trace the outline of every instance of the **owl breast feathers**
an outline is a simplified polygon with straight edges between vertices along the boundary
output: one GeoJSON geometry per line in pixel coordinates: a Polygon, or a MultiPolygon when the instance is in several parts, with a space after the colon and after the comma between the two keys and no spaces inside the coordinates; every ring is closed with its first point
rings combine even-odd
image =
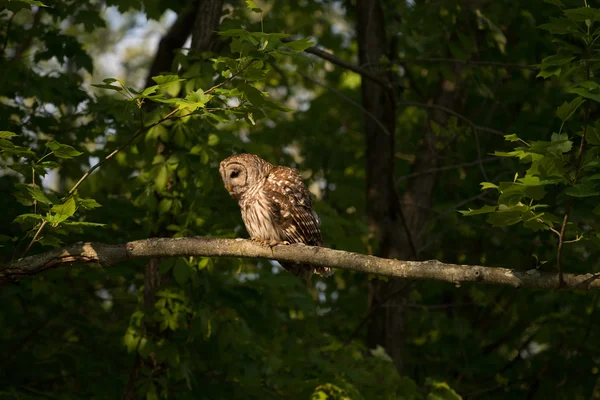
{"type": "MultiPolygon", "coordinates": [[[[285,166],[276,166],[252,154],[240,154],[229,157],[220,163],[220,173],[226,188],[233,198],[238,201],[245,226],[251,238],[266,241],[301,243],[313,246],[322,246],[322,241],[319,218],[312,208],[312,201],[309,193],[302,179],[296,170],[285,166]]],[[[296,275],[307,276],[312,272],[316,273],[322,276],[330,276],[333,272],[331,268],[321,267],[299,264],[282,263],[283,267],[296,275]]]]}

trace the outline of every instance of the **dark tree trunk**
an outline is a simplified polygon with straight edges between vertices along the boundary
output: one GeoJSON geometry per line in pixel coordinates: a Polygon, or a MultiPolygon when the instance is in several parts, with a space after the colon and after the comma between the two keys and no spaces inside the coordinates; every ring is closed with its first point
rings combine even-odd
{"type": "Polygon", "coordinates": [[[221,42],[216,32],[219,30],[220,22],[224,1],[222,0],[200,0],[197,8],[195,20],[193,26],[191,47],[193,52],[200,53],[207,51],[218,51],[221,45],[221,42]]]}
{"type": "MultiPolygon", "coordinates": [[[[392,77],[382,69],[373,66],[381,65],[382,58],[393,60],[396,54],[387,41],[384,13],[380,0],[358,0],[356,9],[359,56],[360,65],[390,83],[389,88],[367,79],[362,80],[362,96],[364,108],[375,115],[384,126],[385,130],[371,118],[365,116],[364,120],[367,152],[367,211],[369,226],[377,246],[376,254],[383,257],[405,259],[417,259],[425,238],[424,232],[429,223],[437,174],[427,174],[410,179],[402,196],[397,194],[394,176],[395,158],[396,93],[392,85],[392,77]]],[[[374,279],[370,282],[369,317],[367,328],[367,342],[370,347],[383,346],[394,361],[398,371],[402,373],[403,359],[404,329],[406,322],[405,298],[410,286],[409,282],[397,278],[386,282],[374,279]]],[[[416,173],[437,167],[439,163],[438,155],[435,150],[436,137],[428,122],[423,131],[412,172],[416,173]]],[[[459,95],[457,90],[449,91],[442,89],[441,94],[434,99],[435,103],[450,108],[459,95]]],[[[431,113],[431,119],[442,126],[446,125],[447,115],[436,110],[431,113]]],[[[440,87],[447,87],[440,81],[440,87]]]]}
{"type": "MultiPolygon", "coordinates": [[[[367,182],[367,211],[369,227],[377,244],[376,254],[383,257],[394,258],[406,258],[410,253],[406,252],[404,229],[399,199],[394,185],[396,108],[395,93],[391,84],[387,87],[364,78],[361,85],[363,106],[385,126],[385,130],[371,118],[364,116],[366,142],[367,182]]],[[[404,325],[404,316],[402,304],[404,298],[402,288],[406,284],[402,281],[396,280],[386,283],[373,279],[370,290],[370,317],[368,323],[367,343],[370,347],[383,346],[392,358],[398,370],[402,370],[402,349],[404,325]]],[[[356,9],[359,56],[359,64],[386,81],[391,82],[389,75],[383,68],[376,68],[384,57],[391,58],[386,36],[384,16],[379,0],[358,0],[356,9]]]]}
{"type": "Polygon", "coordinates": [[[176,20],[169,29],[166,35],[161,39],[153,62],[150,68],[146,81],[146,88],[155,84],[151,78],[162,73],[168,72],[172,71],[172,66],[176,50],[183,47],[187,39],[191,34],[196,18],[199,0],[194,0],[180,12],[176,20]]]}

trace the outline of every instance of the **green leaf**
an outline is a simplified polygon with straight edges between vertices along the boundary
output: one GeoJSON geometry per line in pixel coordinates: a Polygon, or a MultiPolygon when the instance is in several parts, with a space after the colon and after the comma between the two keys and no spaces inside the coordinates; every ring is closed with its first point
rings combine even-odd
{"type": "Polygon", "coordinates": [[[54,205],[50,210],[56,214],[46,217],[48,221],[54,225],[56,225],[70,217],[75,213],[77,208],[75,200],[73,197],[69,197],[63,204],[54,205]]]}
{"type": "Polygon", "coordinates": [[[106,84],[92,84],[93,87],[96,87],[101,89],[110,90],[114,90],[118,92],[123,91],[123,88],[119,86],[114,86],[106,84]]]}
{"type": "Polygon", "coordinates": [[[61,247],[63,243],[63,241],[54,235],[44,234],[40,239],[39,237],[39,242],[44,246],[49,246],[57,248],[61,247]]]}
{"type": "Polygon", "coordinates": [[[487,220],[493,226],[497,227],[501,227],[513,225],[521,221],[522,211],[508,210],[510,211],[495,212],[497,213],[490,214],[487,220]]]}
{"type": "Polygon", "coordinates": [[[513,142],[518,141],[520,141],[520,138],[516,135],[518,134],[510,134],[508,135],[504,135],[505,140],[513,142]]]}
{"type": "Polygon", "coordinates": [[[144,89],[140,94],[141,97],[146,97],[154,93],[159,89],[159,85],[152,85],[154,86],[150,86],[144,89]]]}
{"type": "Polygon", "coordinates": [[[191,269],[184,260],[180,258],[175,263],[173,270],[173,275],[177,283],[181,286],[183,286],[191,276],[191,269]]]}
{"type": "Polygon", "coordinates": [[[71,146],[59,143],[55,141],[50,142],[46,143],[46,147],[47,147],[52,151],[55,156],[60,158],[69,159],[80,155],[84,153],[78,151],[71,146]]]}
{"type": "Polygon", "coordinates": [[[557,54],[544,58],[540,65],[541,70],[548,69],[551,67],[559,67],[564,65],[570,62],[575,58],[571,52],[566,50],[559,50],[557,54]]]}
{"type": "Polygon", "coordinates": [[[595,101],[600,102],[600,94],[591,93],[588,89],[582,88],[571,88],[566,91],[570,93],[576,94],[582,97],[594,100],[595,101]]]}
{"type": "Polygon", "coordinates": [[[209,134],[208,141],[208,145],[210,146],[214,146],[218,144],[219,142],[219,137],[215,134],[209,134]]]}
{"type": "Polygon", "coordinates": [[[259,7],[251,0],[246,0],[245,2],[248,8],[254,12],[256,13],[260,13],[264,11],[259,7]]]}
{"type": "Polygon", "coordinates": [[[552,76],[560,76],[562,70],[561,67],[555,66],[551,66],[541,70],[536,76],[536,78],[541,77],[545,79],[546,79],[552,76]]]}
{"type": "Polygon", "coordinates": [[[164,88],[179,82],[185,81],[185,79],[183,79],[176,75],[158,75],[160,76],[155,76],[151,78],[160,88],[164,88]]]}
{"type": "Polygon", "coordinates": [[[597,190],[596,185],[589,183],[581,183],[583,184],[578,184],[572,187],[567,188],[564,193],[570,196],[575,197],[589,197],[599,195],[600,191],[597,190]]]}
{"type": "Polygon", "coordinates": [[[168,180],[168,171],[167,166],[163,164],[164,165],[158,165],[153,169],[155,173],[154,187],[155,187],[157,191],[161,192],[162,191],[166,188],[168,180]]]}
{"type": "Polygon", "coordinates": [[[426,385],[432,389],[428,395],[426,400],[462,400],[462,397],[451,388],[446,382],[442,382],[427,378],[426,385]]]}
{"type": "Polygon", "coordinates": [[[25,157],[26,156],[35,156],[35,153],[29,148],[22,146],[18,146],[14,144],[10,141],[5,139],[0,139],[0,150],[7,153],[25,157]]]}
{"type": "Polygon", "coordinates": [[[564,18],[550,18],[551,22],[539,25],[538,28],[546,30],[553,34],[571,34],[576,33],[580,31],[576,23],[568,19],[564,18]]]}
{"type": "MultiPolygon", "coordinates": [[[[589,125],[587,127],[585,139],[588,144],[596,146],[600,145],[600,136],[596,127],[589,125]]],[[[582,136],[583,132],[581,132],[582,136]]]]}
{"type": "Polygon", "coordinates": [[[490,182],[481,182],[480,185],[482,186],[481,190],[492,189],[496,189],[500,188],[496,185],[490,182]]]}
{"type": "Polygon", "coordinates": [[[34,0],[17,0],[23,3],[26,3],[32,5],[43,7],[49,7],[40,1],[34,0]]]}
{"type": "Polygon", "coordinates": [[[582,97],[576,97],[570,102],[565,102],[557,108],[557,116],[564,122],[570,119],[575,112],[585,101],[582,97]]]}
{"type": "Polygon", "coordinates": [[[464,216],[471,216],[483,214],[487,214],[492,213],[497,211],[497,207],[495,206],[486,205],[481,208],[476,210],[470,209],[467,211],[461,210],[457,210],[464,216]]]}
{"type": "Polygon", "coordinates": [[[212,98],[212,95],[204,94],[204,91],[202,89],[198,89],[198,90],[189,94],[185,97],[185,101],[181,101],[181,100],[177,103],[180,109],[189,109],[190,111],[194,111],[199,108],[204,108],[206,103],[212,98]]]}
{"type": "Polygon", "coordinates": [[[17,134],[9,131],[0,131],[0,139],[6,139],[10,137],[18,136],[17,134]]]}
{"type": "Polygon", "coordinates": [[[173,200],[168,198],[162,198],[160,202],[158,208],[159,214],[164,214],[168,213],[172,206],[173,202],[173,200]]]}
{"type": "Polygon", "coordinates": [[[596,21],[600,21],[600,9],[588,7],[581,7],[583,8],[568,9],[563,11],[565,15],[569,20],[579,22],[584,22],[587,20],[596,21]]]}
{"type": "Polygon", "coordinates": [[[315,45],[316,44],[309,39],[310,38],[304,38],[302,39],[301,39],[285,43],[285,46],[291,49],[296,52],[301,52],[305,50],[310,47],[315,45]]]}
{"type": "Polygon", "coordinates": [[[82,208],[87,210],[92,209],[98,208],[103,206],[97,202],[97,201],[93,199],[89,199],[77,198],[77,205],[82,208]]]}
{"type": "Polygon", "coordinates": [[[251,102],[255,106],[259,107],[265,103],[264,94],[259,90],[253,86],[246,83],[241,83],[238,87],[243,93],[242,97],[251,102]]]}
{"type": "Polygon", "coordinates": [[[30,213],[26,213],[24,214],[18,215],[14,220],[14,222],[22,225],[25,224],[29,224],[36,221],[40,221],[44,219],[42,215],[30,213]]]}
{"type": "Polygon", "coordinates": [[[27,185],[27,189],[30,194],[32,198],[42,203],[50,205],[53,203],[39,187],[34,188],[27,185]]]}

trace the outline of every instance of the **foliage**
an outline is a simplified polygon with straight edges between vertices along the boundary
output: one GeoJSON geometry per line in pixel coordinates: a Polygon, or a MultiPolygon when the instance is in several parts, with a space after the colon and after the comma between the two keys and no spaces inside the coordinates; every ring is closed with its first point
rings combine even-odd
{"type": "MultiPolygon", "coordinates": [[[[505,140],[512,142],[519,142],[520,146],[509,152],[495,151],[496,156],[517,158],[521,163],[530,165],[522,176],[518,170],[512,182],[502,182],[498,185],[488,182],[481,183],[482,189],[494,189],[500,192],[497,206],[486,205],[479,209],[461,212],[466,216],[489,214],[487,221],[498,228],[523,222],[523,226],[534,231],[551,231],[558,236],[558,244],[581,242],[578,251],[593,253],[598,251],[600,242],[597,197],[600,193],[598,182],[600,177],[598,121],[591,121],[591,102],[600,102],[599,86],[593,79],[600,67],[595,56],[600,49],[595,41],[600,37],[597,9],[587,6],[582,8],[562,9],[563,16],[539,26],[555,35],[556,53],[543,59],[537,76],[546,79],[556,76],[564,87],[567,95],[577,95],[556,108],[556,115],[560,121],[558,132],[553,132],[548,140],[527,141],[514,134],[506,135],[505,140]],[[583,216],[579,221],[569,218],[571,213],[583,216]]],[[[560,250],[555,261],[560,264],[560,250]]]]}
{"type": "MultiPolygon", "coordinates": [[[[146,88],[139,78],[154,56],[144,49],[126,52],[122,72],[104,79],[120,48],[149,20],[165,25],[165,15],[183,13],[188,2],[159,0],[59,1],[2,1],[0,101],[0,262],[84,239],[116,244],[155,235],[232,237],[245,235],[238,208],[221,186],[217,163],[235,151],[250,151],[278,164],[298,166],[314,194],[327,246],[367,254],[372,243],[364,215],[365,151],[360,104],[360,76],[301,52],[316,42],[344,60],[357,59],[353,28],[356,9],[351,2],[231,2],[226,9],[219,36],[226,45],[217,52],[198,54],[181,48],[174,56],[172,69],[152,78],[154,83],[146,88]],[[305,77],[324,83],[330,90],[314,84],[305,77]]],[[[459,288],[432,282],[412,283],[408,289],[404,373],[398,375],[383,348],[367,349],[363,342],[365,321],[369,318],[367,277],[339,270],[332,279],[313,282],[313,291],[269,262],[198,258],[162,259],[159,270],[166,281],[150,307],[144,307],[144,264],[133,260],[108,269],[85,265],[51,271],[1,288],[0,333],[6,353],[1,362],[0,391],[2,398],[118,398],[126,386],[137,355],[143,360],[136,391],[144,398],[302,398],[323,399],[590,398],[598,393],[595,335],[598,296],[585,293],[550,293],[474,286],[459,288]]],[[[557,252],[556,234],[568,212],[564,241],[578,241],[566,247],[561,261],[568,272],[597,272],[597,138],[596,32],[599,10],[575,4],[558,8],[544,2],[490,2],[476,6],[456,1],[383,2],[388,33],[398,52],[393,59],[373,61],[384,63],[406,89],[398,94],[397,170],[399,193],[406,188],[425,129],[433,129],[439,141],[432,145],[442,164],[430,207],[433,217],[419,234],[424,236],[423,259],[528,269],[553,267],[557,252]],[[435,104],[450,92],[457,96],[452,109],[476,125],[514,134],[502,137],[477,129],[453,114],[444,123],[434,122],[431,110],[414,104],[435,104]],[[484,165],[480,158],[504,145],[506,138],[519,146],[484,165]],[[426,60],[436,58],[483,62],[479,65],[426,60]],[[474,199],[473,192],[483,176],[485,191],[474,199]],[[538,72],[509,66],[539,64],[538,72]],[[455,209],[474,207],[465,219],[455,209]],[[486,216],[494,228],[477,223],[486,216]],[[585,139],[580,163],[579,142],[585,139]]]]}

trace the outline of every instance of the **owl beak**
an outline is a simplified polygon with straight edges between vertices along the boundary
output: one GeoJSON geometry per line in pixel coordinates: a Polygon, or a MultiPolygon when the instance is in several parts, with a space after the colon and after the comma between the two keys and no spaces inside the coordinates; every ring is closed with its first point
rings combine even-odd
{"type": "Polygon", "coordinates": [[[232,191],[232,185],[228,184],[227,183],[226,187],[229,193],[230,192],[232,191]]]}

